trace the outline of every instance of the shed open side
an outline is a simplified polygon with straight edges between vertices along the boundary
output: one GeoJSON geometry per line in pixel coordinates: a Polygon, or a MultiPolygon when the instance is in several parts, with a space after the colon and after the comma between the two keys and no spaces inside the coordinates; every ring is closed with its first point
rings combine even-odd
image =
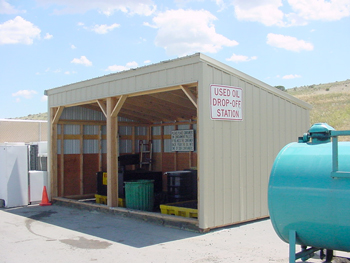
{"type": "MultiPolygon", "coordinates": [[[[309,127],[309,115],[310,105],[224,64],[198,53],[190,56],[80,82],[46,91],[50,113],[50,163],[51,197],[70,196],[82,196],[93,193],[95,186],[94,178],[96,171],[107,170],[108,181],[107,206],[118,207],[118,155],[139,152],[138,144],[140,140],[153,142],[155,149],[153,157],[152,170],[164,172],[196,167],[198,171],[198,226],[203,230],[234,224],[268,216],[267,203],[267,186],[269,175],[275,156],[284,145],[294,140],[309,127]],[[210,88],[212,84],[240,87],[243,93],[242,109],[243,121],[211,120],[210,88]],[[195,130],[195,151],[183,152],[171,152],[171,131],[182,129],[195,130]]],[[[166,176],[163,174],[163,190],[166,191],[166,176]]]]}

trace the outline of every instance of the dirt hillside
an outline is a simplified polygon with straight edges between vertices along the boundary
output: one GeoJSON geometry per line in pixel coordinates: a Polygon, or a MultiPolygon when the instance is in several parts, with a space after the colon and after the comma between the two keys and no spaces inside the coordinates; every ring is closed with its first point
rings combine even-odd
{"type": "Polygon", "coordinates": [[[326,122],[337,130],[350,130],[350,79],[332,83],[306,86],[286,90],[288,93],[314,106],[310,113],[310,120],[311,124],[321,122],[326,122]]]}

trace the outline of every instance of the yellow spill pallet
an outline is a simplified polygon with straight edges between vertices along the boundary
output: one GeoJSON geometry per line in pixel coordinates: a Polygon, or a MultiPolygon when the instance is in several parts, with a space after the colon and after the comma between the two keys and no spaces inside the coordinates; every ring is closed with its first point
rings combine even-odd
{"type": "MultiPolygon", "coordinates": [[[[96,203],[103,204],[107,204],[107,196],[99,195],[95,194],[96,202],[96,203]]],[[[118,199],[118,206],[121,207],[125,207],[125,199],[119,198],[118,199]]]]}
{"type": "Polygon", "coordinates": [[[160,209],[162,214],[166,214],[179,216],[191,218],[198,218],[198,209],[185,207],[187,204],[192,203],[195,201],[188,201],[184,202],[172,203],[160,205],[160,209]]]}

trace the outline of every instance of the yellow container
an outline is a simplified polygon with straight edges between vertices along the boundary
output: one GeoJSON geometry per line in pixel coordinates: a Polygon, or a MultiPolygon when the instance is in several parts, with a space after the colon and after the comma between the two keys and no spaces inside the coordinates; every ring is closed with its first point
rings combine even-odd
{"type": "Polygon", "coordinates": [[[198,209],[190,207],[197,206],[197,201],[186,201],[184,202],[172,203],[160,205],[160,209],[162,214],[167,214],[172,215],[185,217],[192,218],[198,218],[198,209]]]}
{"type": "MultiPolygon", "coordinates": [[[[106,196],[95,194],[96,202],[96,203],[103,204],[107,204],[107,196],[106,196]]],[[[118,206],[121,207],[125,207],[125,199],[121,198],[118,198],[118,206]]]]}

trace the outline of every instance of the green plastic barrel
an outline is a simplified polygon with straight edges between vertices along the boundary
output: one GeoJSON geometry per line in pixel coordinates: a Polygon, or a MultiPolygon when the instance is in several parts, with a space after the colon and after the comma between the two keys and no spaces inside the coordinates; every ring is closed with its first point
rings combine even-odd
{"type": "Polygon", "coordinates": [[[146,211],[153,211],[154,201],[154,180],[139,180],[135,181],[126,181],[125,184],[125,196],[126,208],[127,208],[146,211]]]}

